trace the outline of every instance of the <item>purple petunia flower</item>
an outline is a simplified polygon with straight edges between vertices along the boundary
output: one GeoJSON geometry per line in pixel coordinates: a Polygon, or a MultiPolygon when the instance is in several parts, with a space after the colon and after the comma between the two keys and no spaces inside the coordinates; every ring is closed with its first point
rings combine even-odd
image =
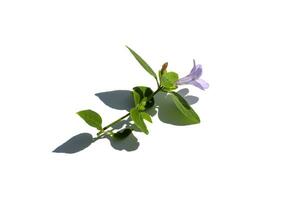
{"type": "Polygon", "coordinates": [[[194,65],[190,73],[186,76],[180,79],[175,83],[178,85],[191,84],[203,90],[207,89],[209,86],[209,84],[205,81],[202,79],[200,79],[200,77],[202,74],[202,67],[199,63],[197,66],[194,59],[194,65]]]}

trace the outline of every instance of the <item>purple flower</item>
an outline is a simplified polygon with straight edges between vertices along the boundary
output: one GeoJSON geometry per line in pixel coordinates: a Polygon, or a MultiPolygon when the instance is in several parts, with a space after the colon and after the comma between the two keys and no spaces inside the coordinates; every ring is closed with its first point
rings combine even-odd
{"type": "Polygon", "coordinates": [[[207,89],[209,86],[209,84],[205,81],[202,79],[200,79],[200,77],[202,74],[202,67],[199,63],[197,66],[194,59],[194,65],[190,73],[186,76],[180,79],[175,83],[178,85],[191,84],[203,90],[207,89]]]}

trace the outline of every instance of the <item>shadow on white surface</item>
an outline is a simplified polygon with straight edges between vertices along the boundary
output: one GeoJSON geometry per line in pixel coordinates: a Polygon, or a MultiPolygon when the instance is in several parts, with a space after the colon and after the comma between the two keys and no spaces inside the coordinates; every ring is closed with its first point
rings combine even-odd
{"type": "Polygon", "coordinates": [[[104,104],[112,108],[119,110],[125,110],[129,111],[133,106],[134,108],[134,101],[132,96],[131,91],[127,90],[113,90],[115,91],[111,91],[103,92],[95,94],[104,104]]]}
{"type": "Polygon", "coordinates": [[[129,136],[122,140],[115,140],[110,137],[104,137],[107,138],[109,140],[111,145],[114,149],[119,150],[133,151],[137,149],[138,149],[139,145],[138,139],[133,135],[135,134],[130,134],[129,136]]]}
{"type": "Polygon", "coordinates": [[[71,138],[67,141],[55,149],[53,152],[58,153],[65,153],[69,154],[76,153],[83,150],[92,144],[93,140],[93,136],[91,134],[87,133],[81,133],[71,138]]]}
{"type": "MultiPolygon", "coordinates": [[[[185,119],[172,101],[169,95],[165,93],[159,92],[155,97],[155,106],[147,111],[150,115],[155,116],[158,112],[158,118],[163,122],[169,124],[180,126],[191,125],[191,123],[187,120],[189,119],[185,119]]],[[[134,101],[130,90],[115,90],[115,91],[111,91],[99,93],[95,94],[104,104],[114,109],[125,110],[129,111],[134,105],[134,101]]],[[[187,87],[182,89],[177,92],[191,105],[192,105],[198,102],[199,98],[195,96],[189,95],[188,96],[189,90],[187,87]]],[[[119,123],[114,128],[120,128],[125,124],[119,123]]]]}
{"type": "MultiPolygon", "coordinates": [[[[85,149],[91,145],[94,141],[93,137],[91,134],[87,133],[81,133],[77,135],[69,139],[69,140],[62,144],[54,150],[52,151],[55,153],[63,153],[70,154],[77,153],[85,149]]],[[[100,139],[107,139],[109,140],[112,147],[117,150],[133,151],[137,149],[139,147],[139,143],[136,137],[132,134],[129,135],[129,136],[122,140],[115,140],[109,137],[104,137],[100,139]]]]}
{"type": "MultiPolygon", "coordinates": [[[[191,123],[186,119],[185,119],[172,101],[169,95],[161,92],[155,96],[155,106],[147,111],[152,116],[158,114],[158,118],[163,122],[169,124],[180,126],[191,125],[191,123]]],[[[127,90],[118,90],[114,91],[111,91],[94,94],[105,104],[111,108],[121,110],[125,110],[129,111],[134,105],[133,99],[131,95],[131,91],[127,90]]],[[[52,152],[59,153],[64,153],[71,154],[79,152],[90,146],[94,142],[98,140],[94,140],[92,135],[88,133],[80,133],[59,146],[52,152]]],[[[99,139],[108,139],[112,147],[117,150],[133,151],[139,148],[139,144],[138,140],[132,133],[129,136],[122,140],[116,140],[109,137],[104,137],[99,139]]],[[[132,123],[130,117],[126,119],[121,121],[113,126],[113,130],[117,130],[126,128],[130,128],[135,131],[139,132],[138,128],[132,123]]],[[[199,99],[194,96],[188,95],[189,91],[186,87],[177,92],[191,105],[197,103],[199,99]]]]}

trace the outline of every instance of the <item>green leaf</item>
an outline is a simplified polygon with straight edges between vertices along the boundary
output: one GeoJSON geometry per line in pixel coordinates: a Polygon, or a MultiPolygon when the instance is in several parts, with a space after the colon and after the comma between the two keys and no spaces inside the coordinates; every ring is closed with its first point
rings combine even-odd
{"type": "Polygon", "coordinates": [[[166,72],[168,73],[163,73],[161,76],[161,85],[166,88],[169,89],[176,89],[177,85],[176,87],[176,82],[179,78],[177,73],[173,72],[166,72]]]}
{"type": "Polygon", "coordinates": [[[136,107],[139,111],[142,111],[146,109],[145,107],[147,103],[147,97],[144,97],[136,107]]]}
{"type": "Polygon", "coordinates": [[[139,112],[137,108],[132,108],[130,111],[130,116],[131,118],[134,122],[137,127],[143,132],[147,134],[149,133],[146,125],[144,121],[143,120],[141,113],[139,112]]]}
{"type": "Polygon", "coordinates": [[[120,140],[124,139],[129,136],[132,132],[132,129],[127,128],[121,131],[116,132],[118,133],[114,133],[110,135],[113,139],[120,140]]]}
{"type": "Polygon", "coordinates": [[[135,105],[138,105],[140,102],[140,96],[138,92],[134,91],[132,91],[133,96],[135,105]]]}
{"type": "Polygon", "coordinates": [[[141,98],[139,99],[143,99],[144,97],[148,97],[152,95],[153,92],[151,88],[144,86],[136,86],[138,87],[134,87],[133,90],[138,93],[141,98]]]}
{"type": "Polygon", "coordinates": [[[158,71],[159,79],[160,83],[161,82],[161,78],[163,74],[164,74],[168,72],[165,70],[164,71],[160,70],[158,71]]]}
{"type": "Polygon", "coordinates": [[[159,78],[160,83],[161,82],[161,78],[163,73],[160,69],[158,72],[159,78]]]}
{"type": "Polygon", "coordinates": [[[141,114],[142,118],[146,120],[151,123],[152,123],[152,121],[151,117],[148,113],[144,112],[141,112],[141,114]]]}
{"type": "MultiPolygon", "coordinates": [[[[144,101],[148,99],[153,93],[152,89],[148,87],[143,86],[133,87],[133,96],[135,103],[136,107],[137,106],[144,101]]],[[[153,107],[155,103],[154,100],[153,96],[150,100],[148,100],[146,104],[141,106],[147,109],[153,107]]]]}
{"type": "Polygon", "coordinates": [[[102,128],[102,120],[101,116],[97,113],[91,110],[83,110],[76,113],[89,125],[98,129],[99,130],[103,129],[102,128]]]}
{"type": "Polygon", "coordinates": [[[200,119],[196,112],[195,112],[182,96],[175,92],[171,92],[170,94],[172,98],[172,99],[176,106],[183,115],[193,123],[196,124],[196,123],[200,123],[200,119]]]}
{"type": "Polygon", "coordinates": [[[130,47],[126,46],[129,50],[131,53],[135,58],[147,72],[151,75],[157,80],[157,76],[153,70],[135,51],[133,51],[130,47]]]}

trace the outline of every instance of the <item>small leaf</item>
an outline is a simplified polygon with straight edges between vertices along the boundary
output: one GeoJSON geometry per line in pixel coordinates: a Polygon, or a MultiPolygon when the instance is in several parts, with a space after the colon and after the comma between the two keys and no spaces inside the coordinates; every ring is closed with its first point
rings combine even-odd
{"type": "Polygon", "coordinates": [[[157,80],[157,76],[153,70],[135,51],[133,51],[130,47],[126,46],[135,58],[147,72],[151,75],[157,80]]]}
{"type": "Polygon", "coordinates": [[[166,72],[168,73],[163,73],[161,77],[161,85],[166,88],[169,89],[175,89],[176,87],[176,82],[179,78],[177,73],[173,72],[166,72]]]}
{"type": "Polygon", "coordinates": [[[131,118],[134,122],[137,127],[143,132],[147,134],[149,133],[146,125],[145,122],[144,122],[140,112],[136,109],[138,108],[132,108],[130,111],[130,116],[131,118]]]}
{"type": "Polygon", "coordinates": [[[153,92],[151,88],[144,86],[136,86],[138,87],[134,87],[133,90],[137,92],[140,96],[141,97],[142,97],[141,99],[145,98],[143,97],[148,97],[152,95],[153,92]]]}
{"type": "Polygon", "coordinates": [[[140,97],[139,93],[135,92],[137,91],[132,91],[133,96],[135,105],[138,105],[140,102],[140,97]]]}
{"type": "Polygon", "coordinates": [[[97,113],[91,110],[83,110],[76,113],[89,125],[98,129],[99,130],[103,129],[102,128],[102,120],[101,116],[97,113]]]}
{"type": "Polygon", "coordinates": [[[113,139],[120,140],[124,139],[129,136],[132,132],[132,129],[127,128],[121,131],[116,132],[118,133],[114,133],[110,135],[113,139]]]}
{"type": "Polygon", "coordinates": [[[146,108],[147,101],[147,97],[144,97],[137,106],[137,109],[140,111],[142,111],[146,109],[145,106],[146,108]]]}
{"type": "MultiPolygon", "coordinates": [[[[137,86],[139,87],[134,87],[133,90],[135,93],[133,93],[133,95],[135,103],[136,106],[141,103],[142,103],[142,101],[146,99],[152,95],[153,93],[152,89],[148,87],[142,86],[137,86]],[[139,100],[138,103],[135,101],[139,100]],[[140,97],[137,97],[138,96],[140,97]]],[[[155,103],[154,100],[153,96],[151,99],[147,101],[146,105],[143,106],[147,109],[153,107],[155,103]]]]}
{"type": "Polygon", "coordinates": [[[200,123],[200,119],[198,115],[197,114],[185,100],[182,96],[175,92],[170,92],[172,99],[176,106],[183,115],[193,123],[200,123]]]}
{"type": "Polygon", "coordinates": [[[151,123],[152,123],[152,121],[151,117],[148,113],[144,112],[141,112],[141,114],[142,118],[146,120],[151,123]]]}
{"type": "Polygon", "coordinates": [[[160,83],[161,82],[161,78],[163,73],[165,73],[163,71],[159,70],[158,72],[159,78],[160,83]]]}

